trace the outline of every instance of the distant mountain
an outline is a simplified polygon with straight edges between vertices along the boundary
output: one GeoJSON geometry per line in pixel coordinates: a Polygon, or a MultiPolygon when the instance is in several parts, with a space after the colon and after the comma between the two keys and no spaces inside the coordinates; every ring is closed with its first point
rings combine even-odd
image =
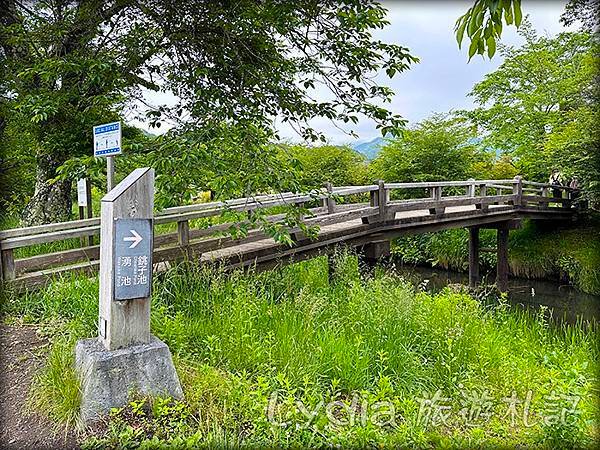
{"type": "Polygon", "coordinates": [[[369,160],[375,159],[379,152],[382,146],[386,144],[386,139],[382,137],[378,137],[368,142],[355,143],[349,145],[356,151],[362,154],[369,160]]]}

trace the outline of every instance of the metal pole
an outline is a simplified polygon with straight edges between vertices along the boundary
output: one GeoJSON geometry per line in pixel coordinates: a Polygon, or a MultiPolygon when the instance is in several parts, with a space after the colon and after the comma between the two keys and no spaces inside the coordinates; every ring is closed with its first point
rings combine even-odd
{"type": "Polygon", "coordinates": [[[114,157],[112,156],[107,156],[107,192],[110,192],[114,186],[114,172],[115,174],[114,157]]]}

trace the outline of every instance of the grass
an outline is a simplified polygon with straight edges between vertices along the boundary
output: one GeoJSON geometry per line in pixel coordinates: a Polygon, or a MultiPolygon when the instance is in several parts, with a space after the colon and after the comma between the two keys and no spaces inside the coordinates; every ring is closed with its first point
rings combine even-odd
{"type": "MultiPolygon", "coordinates": [[[[575,227],[549,228],[540,222],[526,221],[523,228],[511,231],[509,239],[509,262],[511,273],[515,276],[529,278],[552,279],[570,282],[581,291],[600,296],[600,218],[596,217],[581,222],[575,227]]],[[[427,264],[460,271],[468,270],[468,232],[465,228],[434,233],[403,237],[396,240],[392,248],[393,253],[405,264],[427,264]]],[[[480,247],[496,248],[496,232],[492,230],[480,230],[480,247]]],[[[483,267],[488,270],[496,266],[496,253],[480,253],[480,260],[483,267]]]]}
{"type": "MultiPolygon", "coordinates": [[[[598,374],[600,355],[597,325],[587,324],[553,326],[544,316],[511,310],[502,301],[494,307],[485,306],[465,293],[446,290],[434,296],[420,291],[397,276],[381,270],[366,279],[360,273],[356,257],[340,253],[334,283],[328,283],[326,258],[319,258],[262,274],[226,273],[214,268],[181,265],[155,278],[152,315],[152,332],[169,345],[185,392],[185,401],[133,399],[130,405],[114,412],[106,429],[86,441],[87,448],[234,446],[288,446],[487,447],[524,445],[547,448],[592,446],[593,439],[598,437],[598,374]],[[445,422],[427,421],[427,401],[439,391],[451,413],[445,422]],[[565,423],[552,423],[553,407],[567,407],[568,396],[580,399],[565,423]],[[505,415],[513,390],[520,401],[514,425],[505,415]],[[530,398],[530,428],[523,423],[523,409],[529,391],[530,398]],[[307,411],[316,411],[307,426],[307,411]],[[478,405],[489,417],[476,414],[478,405]]],[[[49,362],[39,376],[31,394],[32,403],[58,422],[73,422],[77,416],[78,397],[73,369],[73,348],[77,339],[96,335],[98,280],[74,278],[53,283],[46,291],[6,300],[2,310],[11,317],[38,323],[51,334],[52,347],[49,362]]]]}

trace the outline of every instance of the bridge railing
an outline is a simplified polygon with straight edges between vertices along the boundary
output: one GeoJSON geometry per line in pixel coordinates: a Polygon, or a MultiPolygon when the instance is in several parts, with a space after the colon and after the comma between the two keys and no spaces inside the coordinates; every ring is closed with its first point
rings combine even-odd
{"type": "MultiPolygon", "coordinates": [[[[558,205],[563,208],[571,208],[572,189],[522,180],[518,177],[510,180],[479,180],[401,183],[387,183],[380,181],[371,185],[334,187],[328,182],[323,189],[302,193],[286,193],[258,195],[251,197],[167,208],[155,214],[154,263],[163,263],[187,257],[198,259],[204,253],[268,239],[268,235],[259,228],[251,229],[243,236],[239,237],[227,233],[235,224],[231,222],[198,224],[202,220],[221,216],[225,211],[239,213],[265,209],[266,220],[273,222],[283,220],[284,214],[272,210],[284,205],[309,205],[308,214],[303,220],[306,225],[325,226],[358,219],[367,225],[393,219],[398,215],[425,214],[442,214],[450,208],[472,206],[483,211],[503,206],[531,207],[545,209],[558,205]],[[419,198],[390,200],[392,190],[410,193],[420,191],[419,198]],[[556,189],[560,189],[561,197],[552,197],[556,189]],[[369,195],[369,203],[361,202],[365,195],[369,195]]],[[[94,273],[99,267],[99,245],[79,247],[79,238],[100,235],[100,218],[87,219],[0,231],[0,275],[3,280],[28,289],[43,285],[50,278],[70,272],[94,273]],[[59,243],[70,240],[71,247],[59,243]]],[[[288,230],[295,239],[303,239],[302,230],[296,228],[288,230]]]]}

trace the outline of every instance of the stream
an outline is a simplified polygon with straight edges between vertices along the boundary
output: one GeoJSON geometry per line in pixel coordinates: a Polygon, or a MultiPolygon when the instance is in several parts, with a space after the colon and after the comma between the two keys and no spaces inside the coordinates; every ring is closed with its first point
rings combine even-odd
{"type": "MultiPolygon", "coordinates": [[[[532,310],[537,310],[542,306],[548,306],[548,312],[555,321],[573,324],[580,320],[591,322],[600,322],[600,296],[585,293],[577,290],[571,286],[560,283],[556,281],[527,279],[514,277],[509,279],[509,286],[508,299],[510,304],[517,308],[532,310]]],[[[458,283],[468,285],[468,274],[444,269],[419,266],[402,265],[396,267],[395,272],[417,285],[421,284],[426,291],[434,293],[438,292],[448,285],[458,283]]],[[[488,275],[488,279],[493,282],[494,273],[488,275]]]]}

